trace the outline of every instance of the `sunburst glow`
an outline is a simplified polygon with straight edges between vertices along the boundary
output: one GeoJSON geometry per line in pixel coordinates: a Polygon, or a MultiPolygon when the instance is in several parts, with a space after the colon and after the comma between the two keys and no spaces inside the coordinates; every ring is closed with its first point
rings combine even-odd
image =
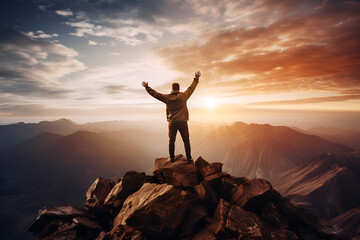
{"type": "Polygon", "coordinates": [[[212,97],[206,97],[202,99],[203,101],[203,105],[206,109],[211,110],[213,110],[218,107],[220,103],[219,100],[219,99],[212,97]]]}

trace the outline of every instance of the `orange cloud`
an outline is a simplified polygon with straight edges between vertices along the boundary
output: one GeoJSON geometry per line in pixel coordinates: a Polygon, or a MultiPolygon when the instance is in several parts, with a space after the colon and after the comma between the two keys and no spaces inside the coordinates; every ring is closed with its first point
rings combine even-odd
{"type": "MultiPolygon", "coordinates": [[[[334,1],[324,1],[320,6],[314,6],[313,1],[307,2],[301,6],[301,11],[286,1],[255,1],[261,4],[260,13],[258,9],[251,9],[260,17],[269,15],[272,9],[271,18],[266,24],[251,26],[244,26],[241,21],[234,27],[225,27],[221,29],[209,30],[200,35],[197,39],[172,43],[155,49],[156,52],[168,61],[172,68],[185,72],[198,68],[202,70],[206,75],[203,80],[209,87],[222,88],[235,95],[247,93],[251,94],[296,91],[318,90],[335,91],[345,95],[348,90],[360,87],[360,31],[360,17],[359,12],[360,6],[354,2],[334,1]],[[279,14],[274,16],[274,10],[279,14]]],[[[247,20],[255,18],[254,14],[247,14],[251,16],[247,20]]],[[[347,98],[357,96],[350,94],[347,98]]]]}

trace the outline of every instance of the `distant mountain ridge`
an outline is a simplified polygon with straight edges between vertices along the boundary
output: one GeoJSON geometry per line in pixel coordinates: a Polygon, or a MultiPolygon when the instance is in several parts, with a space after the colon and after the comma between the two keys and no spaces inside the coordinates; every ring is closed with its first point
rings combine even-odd
{"type": "MultiPolygon", "coordinates": [[[[9,239],[31,239],[24,226],[28,225],[40,207],[45,204],[52,206],[60,204],[71,204],[75,206],[84,201],[84,195],[82,194],[93,180],[100,175],[114,178],[131,169],[145,170],[151,167],[151,161],[146,160],[153,155],[147,148],[141,147],[142,141],[137,142],[120,133],[98,133],[83,131],[78,131],[67,136],[51,133],[42,133],[21,143],[0,152],[0,206],[2,210],[0,221],[0,236],[5,236],[9,239]]],[[[146,142],[149,136],[141,132],[146,142]]]]}
{"type": "Polygon", "coordinates": [[[55,121],[44,121],[37,123],[26,123],[22,122],[14,124],[6,125],[0,125],[0,151],[17,144],[27,140],[40,134],[46,132],[64,135],[67,135],[75,132],[79,130],[79,126],[74,122],[68,119],[63,118],[55,121]]]}
{"type": "Polygon", "coordinates": [[[360,206],[360,158],[356,157],[352,154],[346,156],[327,153],[323,153],[315,159],[282,173],[277,174],[269,179],[275,189],[288,198],[295,204],[306,208],[316,213],[323,218],[331,219],[353,208],[360,206]]]}
{"type": "Polygon", "coordinates": [[[55,121],[42,121],[38,123],[27,123],[21,122],[14,124],[4,125],[0,125],[0,151],[1,151],[9,147],[14,146],[32,138],[40,134],[45,132],[57,134],[64,135],[64,136],[72,134],[78,131],[98,132],[109,131],[121,131],[129,129],[147,129],[147,124],[143,122],[117,121],[108,121],[88,123],[82,124],[78,124],[69,119],[63,118],[55,121]]]}
{"type": "Polygon", "coordinates": [[[257,177],[268,178],[276,174],[290,169],[308,161],[320,154],[324,152],[332,152],[340,154],[347,154],[353,151],[353,149],[342,145],[326,141],[317,136],[304,134],[285,126],[272,126],[268,124],[247,124],[242,122],[238,122],[230,126],[220,127],[199,141],[197,145],[202,155],[207,156],[213,161],[221,161],[224,165],[224,169],[235,176],[245,176],[251,178],[257,177]]]}

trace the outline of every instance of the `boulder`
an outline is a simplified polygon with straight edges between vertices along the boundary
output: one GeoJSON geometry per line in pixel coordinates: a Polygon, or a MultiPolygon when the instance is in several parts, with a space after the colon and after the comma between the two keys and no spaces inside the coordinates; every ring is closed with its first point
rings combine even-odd
{"type": "Polygon", "coordinates": [[[198,185],[195,186],[195,191],[197,195],[200,200],[205,201],[211,203],[217,204],[219,200],[219,198],[216,192],[210,185],[208,182],[203,181],[198,185]]]}
{"type": "Polygon", "coordinates": [[[250,239],[263,238],[262,229],[264,226],[264,224],[260,218],[255,214],[244,210],[238,206],[232,205],[229,211],[226,219],[225,228],[232,236],[241,238],[250,239]]]}
{"type": "MultiPolygon", "coordinates": [[[[89,215],[85,210],[81,209],[71,206],[59,206],[61,207],[48,208],[44,208],[40,210],[37,218],[31,226],[30,225],[29,231],[36,235],[40,234],[40,232],[47,228],[47,225],[55,220],[54,224],[57,225],[56,221],[61,225],[62,222],[72,222],[72,219],[79,216],[89,216],[89,215]]],[[[47,235],[49,234],[48,232],[47,235]]]]}
{"type": "Polygon", "coordinates": [[[211,183],[215,183],[220,184],[223,177],[228,176],[229,176],[229,174],[225,172],[218,172],[213,174],[212,174],[205,177],[204,180],[205,181],[211,183]]]}
{"type": "Polygon", "coordinates": [[[145,173],[139,173],[135,171],[130,171],[126,173],[125,174],[119,182],[115,184],[115,185],[111,190],[107,196],[104,202],[105,206],[106,206],[112,209],[116,209],[120,210],[121,207],[126,198],[130,195],[137,191],[145,182],[149,182],[151,177],[145,175],[145,173]]]}
{"type": "Polygon", "coordinates": [[[201,157],[200,157],[196,160],[195,164],[196,166],[199,170],[201,174],[204,178],[207,176],[220,172],[222,172],[222,168],[223,164],[219,162],[215,162],[210,164],[201,157]]]}
{"type": "Polygon", "coordinates": [[[128,197],[125,201],[121,210],[114,220],[114,226],[127,225],[149,236],[158,237],[171,237],[191,211],[191,209],[195,201],[195,196],[190,192],[176,188],[170,185],[164,184],[145,183],[138,191],[128,197]]]}
{"type": "Polygon", "coordinates": [[[229,234],[227,232],[226,227],[226,223],[228,212],[230,211],[231,205],[229,202],[221,198],[216,209],[214,213],[214,222],[211,224],[214,226],[210,227],[214,230],[214,235],[219,238],[224,238],[229,237],[229,234]]]}
{"type": "Polygon", "coordinates": [[[130,227],[126,225],[121,225],[116,227],[115,227],[109,232],[101,232],[97,238],[95,239],[98,240],[145,240],[145,239],[141,233],[133,228],[130,227]]]}
{"type": "Polygon", "coordinates": [[[79,227],[77,228],[83,229],[85,231],[99,231],[99,233],[102,229],[102,227],[95,221],[91,220],[88,218],[81,216],[73,218],[73,223],[79,227]]]}
{"type": "Polygon", "coordinates": [[[92,220],[93,216],[86,212],[85,210],[76,208],[72,206],[63,206],[65,207],[45,208],[39,211],[39,216],[29,229],[29,231],[36,235],[38,239],[54,239],[58,240],[65,239],[94,239],[99,233],[103,229],[96,221],[92,220]]]}
{"type": "Polygon", "coordinates": [[[194,234],[194,233],[198,232],[202,225],[205,225],[207,217],[208,217],[208,213],[205,207],[200,204],[194,204],[191,208],[190,212],[186,218],[183,222],[178,232],[177,237],[181,239],[191,238],[194,234]]]}
{"type": "Polygon", "coordinates": [[[115,183],[114,181],[109,179],[105,179],[101,177],[98,177],[90,187],[86,193],[86,199],[85,206],[89,208],[100,208],[104,205],[104,201],[113,187],[114,187],[115,183]]]}
{"type": "Polygon", "coordinates": [[[178,187],[185,187],[183,188],[193,187],[199,183],[199,173],[197,167],[191,163],[187,163],[187,159],[181,155],[177,155],[174,162],[170,162],[167,158],[159,158],[155,160],[155,164],[153,168],[153,172],[155,177],[159,183],[166,183],[178,187]]]}
{"type": "Polygon", "coordinates": [[[248,180],[239,186],[237,188],[233,194],[231,200],[233,203],[241,207],[243,207],[252,199],[256,197],[264,194],[272,188],[271,184],[267,181],[263,179],[251,179],[253,180],[248,180]]]}
{"type": "Polygon", "coordinates": [[[51,240],[75,240],[80,239],[80,236],[78,236],[78,232],[75,228],[74,224],[65,223],[61,223],[58,227],[57,225],[57,230],[54,232],[48,235],[44,236],[38,236],[38,239],[51,240]]]}

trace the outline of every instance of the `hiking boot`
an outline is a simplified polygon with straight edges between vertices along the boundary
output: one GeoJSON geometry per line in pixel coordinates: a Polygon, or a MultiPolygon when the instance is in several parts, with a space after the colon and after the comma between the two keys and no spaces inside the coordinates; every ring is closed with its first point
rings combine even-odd
{"type": "Polygon", "coordinates": [[[175,162],[174,157],[168,157],[169,162],[172,162],[170,163],[175,162]]]}
{"type": "Polygon", "coordinates": [[[188,157],[190,158],[187,158],[186,162],[188,163],[192,163],[193,161],[192,157],[188,157]]]}

